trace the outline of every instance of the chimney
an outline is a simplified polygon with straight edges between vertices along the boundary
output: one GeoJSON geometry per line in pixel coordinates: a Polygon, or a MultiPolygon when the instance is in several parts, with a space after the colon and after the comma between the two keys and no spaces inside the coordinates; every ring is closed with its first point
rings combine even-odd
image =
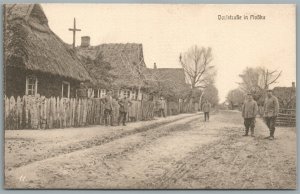
{"type": "Polygon", "coordinates": [[[292,82],[292,88],[295,88],[295,82],[292,82]]]}
{"type": "Polygon", "coordinates": [[[81,39],[81,47],[89,47],[90,45],[90,37],[88,36],[82,36],[81,39]]]}
{"type": "Polygon", "coordinates": [[[157,69],[156,63],[154,63],[154,65],[153,69],[157,69]]]}

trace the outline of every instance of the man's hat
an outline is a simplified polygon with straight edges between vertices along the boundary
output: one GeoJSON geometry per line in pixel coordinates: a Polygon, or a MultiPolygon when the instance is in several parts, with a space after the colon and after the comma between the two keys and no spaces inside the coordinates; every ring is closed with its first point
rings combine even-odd
{"type": "Polygon", "coordinates": [[[267,92],[272,92],[274,90],[268,89],[267,92]]]}

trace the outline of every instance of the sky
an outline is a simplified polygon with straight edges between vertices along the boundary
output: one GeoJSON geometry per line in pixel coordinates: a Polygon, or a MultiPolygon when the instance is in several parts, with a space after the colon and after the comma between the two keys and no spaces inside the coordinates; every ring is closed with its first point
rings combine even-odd
{"type": "Polygon", "coordinates": [[[178,58],[180,54],[185,52],[193,45],[212,48],[213,58],[212,64],[217,69],[216,83],[219,93],[220,102],[224,101],[228,92],[238,87],[237,83],[241,81],[238,75],[247,67],[263,66],[269,69],[282,71],[282,75],[274,86],[291,86],[291,83],[296,81],[296,28],[295,5],[240,5],[168,4],[52,4],[41,4],[48,19],[50,28],[66,43],[72,44],[73,39],[72,32],[67,29],[73,27],[73,20],[75,16],[77,27],[82,30],[76,34],[76,45],[80,45],[81,36],[91,36],[91,46],[107,43],[142,43],[145,62],[148,67],[153,68],[154,61],[159,68],[181,68],[178,58]],[[241,15],[243,20],[219,20],[219,16],[233,15],[241,15]],[[250,15],[262,15],[265,19],[250,20],[250,15]],[[248,20],[243,18],[248,15],[248,20]]]}

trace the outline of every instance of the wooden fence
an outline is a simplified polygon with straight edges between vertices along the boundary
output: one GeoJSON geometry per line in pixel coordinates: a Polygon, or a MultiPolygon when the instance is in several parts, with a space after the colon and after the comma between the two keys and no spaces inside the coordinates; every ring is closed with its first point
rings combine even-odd
{"type": "MultiPolygon", "coordinates": [[[[13,97],[5,97],[5,129],[49,129],[56,128],[77,127],[91,125],[99,125],[104,124],[104,111],[103,104],[100,99],[93,99],[57,98],[53,97],[49,98],[41,97],[23,96],[16,99],[13,97]]],[[[156,104],[151,101],[132,101],[132,105],[129,109],[127,117],[128,121],[152,120],[155,115],[156,111],[156,104]]],[[[193,107],[190,103],[180,104],[172,102],[169,102],[165,111],[167,115],[173,115],[185,112],[193,112],[193,107]]],[[[119,106],[116,100],[113,103],[113,123],[117,123],[119,112],[119,106]]]]}
{"type": "Polygon", "coordinates": [[[279,113],[277,118],[276,123],[278,126],[282,126],[295,127],[296,125],[296,110],[294,109],[279,109],[279,113]]]}

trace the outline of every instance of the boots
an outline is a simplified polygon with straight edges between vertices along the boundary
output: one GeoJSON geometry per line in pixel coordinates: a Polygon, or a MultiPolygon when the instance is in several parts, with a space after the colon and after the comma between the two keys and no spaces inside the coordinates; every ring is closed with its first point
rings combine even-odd
{"type": "Polygon", "coordinates": [[[246,128],[245,130],[245,134],[242,136],[248,136],[249,129],[246,128]]]}
{"type": "Polygon", "coordinates": [[[251,136],[254,137],[254,128],[251,128],[251,136]]]}
{"type": "Polygon", "coordinates": [[[274,128],[270,130],[270,135],[269,140],[274,140],[274,138],[275,128],[274,128]]]}

